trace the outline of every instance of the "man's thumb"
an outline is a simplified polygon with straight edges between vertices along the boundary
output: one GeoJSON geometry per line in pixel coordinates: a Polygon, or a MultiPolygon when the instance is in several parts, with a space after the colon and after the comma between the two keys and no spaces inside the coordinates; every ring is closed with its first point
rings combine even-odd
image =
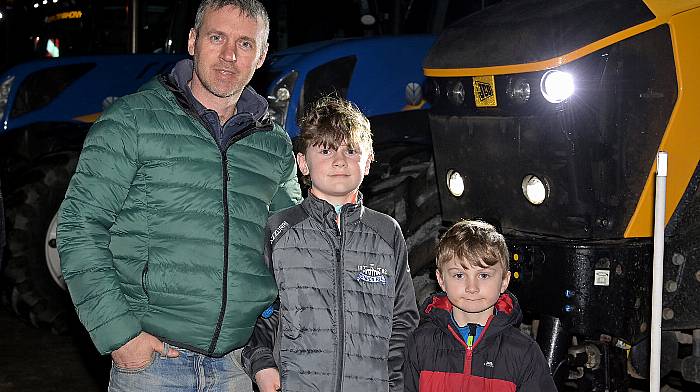
{"type": "Polygon", "coordinates": [[[180,355],[179,351],[171,347],[168,343],[164,342],[163,342],[157,351],[161,353],[163,355],[170,358],[174,358],[179,356],[180,355]]]}

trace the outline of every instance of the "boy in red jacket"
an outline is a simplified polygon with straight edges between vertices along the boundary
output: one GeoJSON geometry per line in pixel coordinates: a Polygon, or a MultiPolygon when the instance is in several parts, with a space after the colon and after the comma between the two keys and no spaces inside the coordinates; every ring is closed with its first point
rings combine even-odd
{"type": "Polygon", "coordinates": [[[429,392],[434,391],[535,391],[540,392],[557,391],[544,357],[536,342],[517,328],[523,316],[515,297],[506,291],[510,279],[509,256],[504,237],[489,224],[478,221],[461,221],[452,226],[441,239],[437,251],[437,280],[445,293],[437,294],[427,301],[420,324],[408,341],[404,375],[405,391],[429,392]]]}

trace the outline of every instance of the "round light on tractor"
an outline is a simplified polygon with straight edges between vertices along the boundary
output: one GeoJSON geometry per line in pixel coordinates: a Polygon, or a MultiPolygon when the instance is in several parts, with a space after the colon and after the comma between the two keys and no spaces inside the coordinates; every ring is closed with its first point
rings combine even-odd
{"type": "Polygon", "coordinates": [[[569,98],[573,94],[575,89],[573,76],[569,73],[557,70],[550,70],[543,75],[541,81],[541,91],[545,99],[551,103],[559,103],[569,98]]]}
{"type": "Polygon", "coordinates": [[[285,87],[280,87],[280,88],[276,90],[275,95],[276,99],[280,101],[286,101],[290,98],[291,94],[289,90],[285,87]]]}
{"type": "Polygon", "coordinates": [[[522,184],[522,190],[525,197],[528,201],[534,205],[538,205],[542,204],[548,195],[548,189],[546,183],[535,175],[528,175],[523,178],[522,184]]]}
{"type": "Polygon", "coordinates": [[[464,179],[461,174],[454,170],[450,169],[447,173],[447,187],[449,191],[453,196],[458,197],[464,193],[465,187],[464,179]]]}
{"type": "Polygon", "coordinates": [[[511,100],[517,104],[524,104],[529,100],[530,96],[531,90],[529,82],[525,79],[521,78],[519,78],[510,81],[507,91],[507,94],[511,100]]]}
{"type": "Polygon", "coordinates": [[[440,96],[441,92],[440,85],[437,80],[433,79],[429,79],[426,83],[426,93],[428,100],[432,102],[437,100],[440,96]]]}
{"type": "Polygon", "coordinates": [[[448,92],[448,98],[453,104],[457,105],[461,105],[464,101],[465,96],[465,92],[464,87],[461,82],[456,82],[448,92]]]}

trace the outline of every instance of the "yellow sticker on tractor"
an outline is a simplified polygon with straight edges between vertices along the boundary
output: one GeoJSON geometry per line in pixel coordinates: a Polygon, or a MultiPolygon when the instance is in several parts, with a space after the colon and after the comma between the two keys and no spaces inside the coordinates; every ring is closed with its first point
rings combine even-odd
{"type": "Polygon", "coordinates": [[[473,76],[473,82],[474,96],[476,107],[497,107],[497,102],[494,76],[490,76],[473,76]]]}

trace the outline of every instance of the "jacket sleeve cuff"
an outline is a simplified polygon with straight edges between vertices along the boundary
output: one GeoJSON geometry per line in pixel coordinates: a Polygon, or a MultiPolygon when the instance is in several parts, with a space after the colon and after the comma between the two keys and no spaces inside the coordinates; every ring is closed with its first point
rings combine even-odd
{"type": "Polygon", "coordinates": [[[261,347],[254,350],[250,350],[246,354],[245,349],[242,357],[243,367],[251,379],[255,380],[256,373],[267,368],[277,368],[277,365],[274,359],[272,351],[270,349],[261,347]]]}
{"type": "Polygon", "coordinates": [[[138,335],[141,331],[141,326],[138,320],[130,314],[124,314],[90,331],[90,335],[97,349],[102,355],[106,355],[118,349],[138,335]]]}

